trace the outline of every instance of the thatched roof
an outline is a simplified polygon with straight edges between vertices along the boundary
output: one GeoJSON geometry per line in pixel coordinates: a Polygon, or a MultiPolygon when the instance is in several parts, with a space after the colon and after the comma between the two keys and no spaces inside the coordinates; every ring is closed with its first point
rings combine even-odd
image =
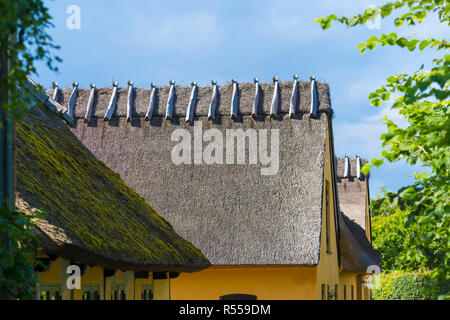
{"type": "Polygon", "coordinates": [[[341,213],[339,218],[341,254],[341,261],[345,270],[362,274],[366,273],[369,266],[374,265],[380,265],[381,258],[371,245],[366,235],[366,222],[370,223],[370,221],[366,221],[366,212],[368,203],[369,191],[369,176],[365,176],[361,173],[358,179],[357,166],[361,167],[369,161],[358,157],[352,158],[336,158],[337,166],[337,180],[339,204],[341,213]]]}
{"type": "MultiPolygon", "coordinates": [[[[31,95],[32,101],[36,101],[49,110],[54,113],[60,115],[62,119],[71,124],[74,120],[72,116],[68,114],[68,108],[65,107],[58,102],[53,99],[43,91],[39,87],[31,78],[27,78],[29,79],[21,84],[23,89],[27,88],[31,95]]],[[[26,94],[24,90],[22,94],[26,94]]]]}
{"type": "Polygon", "coordinates": [[[42,246],[46,253],[80,262],[112,269],[166,271],[197,271],[209,266],[209,262],[197,248],[177,234],[169,223],[161,217],[134,191],[123,182],[120,177],[99,160],[75,137],[59,115],[38,103],[17,125],[17,207],[22,210],[29,211],[36,209],[43,211],[44,218],[36,221],[37,227],[42,237],[42,246]]]}
{"type": "Polygon", "coordinates": [[[356,223],[347,217],[345,214],[341,213],[339,216],[340,238],[341,262],[345,270],[362,274],[368,273],[368,267],[374,265],[380,266],[381,258],[367,239],[365,231],[356,223]]]}
{"type": "MultiPolygon", "coordinates": [[[[104,122],[103,118],[111,97],[111,89],[99,88],[95,96],[95,116],[87,123],[83,123],[89,92],[80,88],[74,112],[75,121],[71,128],[81,141],[100,159],[105,162],[172,224],[177,232],[201,249],[214,265],[313,265],[319,262],[323,180],[325,160],[325,150],[328,116],[332,113],[327,84],[318,83],[318,114],[314,117],[309,116],[311,104],[311,86],[309,82],[299,82],[295,119],[290,119],[287,113],[291,104],[292,82],[282,81],[279,86],[279,113],[276,119],[268,117],[273,93],[273,84],[261,83],[259,111],[260,116],[255,120],[250,116],[255,94],[255,84],[239,83],[239,115],[235,122],[230,119],[230,108],[232,96],[232,85],[228,84],[219,87],[220,97],[214,121],[209,121],[207,117],[212,91],[211,87],[199,87],[195,109],[194,123],[202,123],[204,129],[215,128],[224,133],[228,129],[279,129],[280,149],[279,172],[274,176],[261,176],[261,165],[174,165],[171,160],[171,150],[176,143],[170,141],[174,129],[185,128],[192,133],[194,126],[184,121],[191,91],[191,87],[176,87],[174,119],[168,121],[161,116],[165,114],[168,91],[167,87],[158,88],[158,106],[150,123],[144,121],[150,98],[149,89],[135,89],[134,114],[132,122],[127,124],[127,89],[120,89],[117,102],[116,114],[110,122],[104,122]]],[[[72,89],[63,89],[59,102],[66,103],[72,89]]]]}
{"type": "MultiPolygon", "coordinates": [[[[369,185],[368,183],[369,177],[362,174],[358,180],[356,171],[357,163],[357,158],[348,158],[348,166],[349,170],[346,178],[344,178],[345,166],[346,158],[337,158],[337,178],[340,210],[348,217],[359,225],[364,231],[366,228],[366,218],[367,202],[369,194],[369,185]]],[[[361,159],[361,167],[368,162],[366,159],[361,159]]]]}

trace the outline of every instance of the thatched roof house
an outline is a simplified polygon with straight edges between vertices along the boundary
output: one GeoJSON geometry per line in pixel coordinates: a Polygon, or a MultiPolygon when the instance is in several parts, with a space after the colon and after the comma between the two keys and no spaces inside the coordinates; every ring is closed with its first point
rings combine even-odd
{"type": "Polygon", "coordinates": [[[371,245],[370,217],[369,208],[370,195],[369,194],[369,176],[365,176],[361,171],[362,166],[368,162],[366,159],[362,159],[358,156],[352,159],[347,156],[343,158],[337,158],[337,179],[339,202],[341,213],[340,219],[341,237],[340,241],[342,250],[342,260],[344,268],[349,271],[361,273],[365,273],[369,265],[380,265],[380,257],[371,245]]]}
{"type": "Polygon", "coordinates": [[[17,125],[17,189],[16,204],[19,209],[29,211],[37,209],[43,212],[44,218],[36,221],[37,228],[42,237],[42,246],[45,253],[89,265],[112,269],[143,271],[197,271],[209,266],[209,262],[197,248],[177,234],[169,223],[155,212],[138,194],[121,180],[120,176],[95,157],[72,133],[62,118],[66,119],[64,107],[53,101],[47,101],[48,97],[35,91],[35,104],[27,115],[17,125]]]}
{"type": "MultiPolygon", "coordinates": [[[[48,90],[62,105],[71,105],[69,114],[74,120],[69,128],[96,157],[103,161],[171,223],[177,232],[202,250],[213,266],[192,276],[180,276],[174,285],[174,296],[178,298],[217,299],[231,294],[244,293],[268,299],[328,298],[330,289],[341,283],[340,292],[362,285],[355,278],[367,264],[375,261],[369,252],[366,259],[361,256],[358,236],[339,211],[337,177],[333,140],[331,105],[328,84],[312,81],[285,81],[270,83],[228,83],[219,87],[174,86],[145,89],[129,84],[127,88],[119,88],[116,83],[113,88],[85,89],[48,90]],[[219,162],[207,165],[203,152],[211,143],[203,133],[210,129],[215,129],[216,136],[226,137],[231,132],[276,132],[279,136],[278,144],[270,143],[267,153],[278,151],[276,174],[263,175],[261,169],[267,167],[260,155],[259,161],[250,161],[251,139],[242,138],[245,144],[239,151],[245,155],[244,163],[229,163],[225,150],[219,162]],[[177,143],[172,136],[184,128],[193,139],[194,150],[189,149],[191,162],[182,164],[173,162],[172,153],[177,143]],[[341,274],[341,265],[350,272],[341,274]]],[[[231,149],[234,162],[236,147],[232,139],[231,149]]]]}

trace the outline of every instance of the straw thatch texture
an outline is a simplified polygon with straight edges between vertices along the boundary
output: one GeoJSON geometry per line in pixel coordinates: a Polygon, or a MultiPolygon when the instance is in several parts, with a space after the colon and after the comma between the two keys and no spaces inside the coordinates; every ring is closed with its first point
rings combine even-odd
{"type": "Polygon", "coordinates": [[[197,271],[209,266],[208,260],[202,255],[201,251],[175,233],[171,225],[157,214],[140,196],[123,182],[118,175],[93,156],[71,132],[61,117],[42,106],[34,106],[28,114],[17,125],[17,208],[28,212],[37,209],[43,211],[44,218],[36,221],[38,230],[42,237],[42,247],[47,253],[80,262],[112,269],[166,271],[197,271]]]}
{"type": "MultiPolygon", "coordinates": [[[[337,158],[337,175],[339,202],[340,210],[348,217],[359,225],[362,229],[366,230],[366,212],[368,203],[369,189],[368,182],[369,178],[361,174],[361,179],[356,179],[356,159],[354,158],[349,160],[350,166],[350,173],[348,178],[343,178],[344,172],[344,158],[337,158]]],[[[366,159],[361,159],[361,166],[368,162],[366,159]]]]}
{"type": "MultiPolygon", "coordinates": [[[[255,94],[255,85],[248,83],[238,83],[239,103],[239,115],[251,115],[252,107],[255,94]]],[[[134,103],[133,117],[142,117],[146,114],[149,105],[151,92],[151,88],[134,88],[134,103]]],[[[296,110],[296,115],[309,114],[311,106],[311,84],[307,82],[298,82],[298,96],[296,110]]],[[[191,87],[175,86],[174,116],[185,117],[188,107],[191,87]]],[[[96,92],[94,99],[94,108],[93,117],[104,118],[112,93],[112,88],[99,88],[96,92]]],[[[225,115],[230,116],[232,93],[232,84],[230,83],[218,87],[219,97],[216,112],[216,116],[225,115]]],[[[195,109],[195,116],[199,117],[208,115],[212,94],[212,86],[198,88],[195,109]]],[[[269,115],[274,86],[272,83],[260,83],[260,100],[258,113],[262,115],[269,115]]],[[[278,109],[280,114],[285,114],[289,112],[293,81],[281,81],[279,85],[280,100],[278,109]]],[[[317,84],[318,100],[318,112],[332,113],[328,85],[320,82],[317,84]]],[[[164,116],[169,92],[169,86],[162,86],[157,88],[157,97],[153,116],[164,116]]],[[[79,88],[74,114],[74,118],[84,118],[89,97],[90,90],[79,88]]],[[[126,86],[118,89],[115,116],[126,116],[128,88],[126,86]]],[[[59,90],[58,102],[66,106],[72,92],[71,87],[59,90]]],[[[50,96],[53,90],[47,90],[50,96]]]]}
{"type": "MultiPolygon", "coordinates": [[[[100,159],[106,163],[140,194],[163,216],[171,222],[177,232],[201,249],[214,265],[317,264],[319,257],[323,182],[327,125],[327,115],[322,113],[315,119],[289,119],[287,114],[277,120],[254,121],[249,115],[235,123],[224,115],[212,123],[204,117],[198,118],[196,122],[201,123],[204,129],[215,128],[224,134],[227,128],[279,129],[279,172],[271,176],[261,176],[261,166],[248,164],[248,157],[245,165],[224,165],[189,164],[175,165],[171,160],[171,150],[178,142],[171,142],[171,134],[177,128],[187,128],[192,135],[194,126],[185,124],[183,117],[174,118],[171,122],[155,117],[150,125],[140,117],[130,124],[122,116],[108,123],[92,121],[87,124],[78,119],[72,129],[82,142],[100,159]]],[[[248,156],[248,142],[245,150],[248,156]]]]}
{"type": "Polygon", "coordinates": [[[374,265],[380,266],[381,258],[369,242],[363,229],[356,223],[347,217],[344,213],[339,214],[340,237],[341,261],[344,269],[350,272],[355,272],[359,274],[364,274],[368,273],[368,267],[374,265]]]}

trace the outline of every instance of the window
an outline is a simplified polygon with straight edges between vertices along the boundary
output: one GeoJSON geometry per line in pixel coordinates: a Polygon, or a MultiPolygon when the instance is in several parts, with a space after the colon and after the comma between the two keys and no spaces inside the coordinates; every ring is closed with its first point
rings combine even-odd
{"type": "Polygon", "coordinates": [[[256,295],[242,294],[229,294],[220,297],[220,300],[257,300],[257,296],[256,295]]]}
{"type": "Polygon", "coordinates": [[[335,300],[338,300],[338,285],[335,285],[334,292],[334,296],[335,300]]]}
{"type": "Polygon", "coordinates": [[[330,195],[329,188],[329,181],[325,181],[325,213],[326,237],[326,249],[327,253],[331,253],[330,246],[330,218],[331,214],[330,212],[329,193],[330,195]]]}
{"type": "Polygon", "coordinates": [[[82,299],[85,300],[100,300],[99,290],[99,286],[97,285],[91,285],[87,284],[89,285],[83,285],[82,290],[82,299]]]}
{"type": "Polygon", "coordinates": [[[331,300],[331,296],[332,298],[331,294],[330,287],[331,286],[327,285],[327,299],[330,300],[331,300]]]}
{"type": "Polygon", "coordinates": [[[355,286],[351,285],[351,300],[354,300],[354,287],[355,286]]]}
{"type": "Polygon", "coordinates": [[[151,285],[141,285],[141,300],[153,300],[153,286],[151,285]]]}
{"type": "Polygon", "coordinates": [[[61,289],[59,284],[51,284],[43,283],[39,285],[40,295],[40,300],[61,300],[62,298],[60,293],[60,289],[61,289]]]}
{"type": "Polygon", "coordinates": [[[345,301],[347,297],[346,292],[346,285],[344,285],[343,288],[343,298],[345,301]]]}
{"type": "Polygon", "coordinates": [[[111,300],[126,300],[126,296],[123,283],[117,283],[113,282],[111,286],[111,300]]]}
{"type": "Polygon", "coordinates": [[[321,292],[322,300],[326,300],[325,284],[322,284],[321,287],[321,292]]]}

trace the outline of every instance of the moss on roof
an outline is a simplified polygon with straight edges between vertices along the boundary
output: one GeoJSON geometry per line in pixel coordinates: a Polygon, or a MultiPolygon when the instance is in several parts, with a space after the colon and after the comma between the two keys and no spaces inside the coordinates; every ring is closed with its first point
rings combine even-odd
{"type": "MultiPolygon", "coordinates": [[[[58,116],[36,105],[26,119],[17,124],[17,171],[18,197],[31,207],[43,210],[45,221],[38,222],[39,227],[47,224],[61,228],[69,239],[63,243],[56,241],[48,249],[73,259],[70,248],[76,248],[73,253],[81,251],[91,263],[110,264],[124,268],[139,269],[155,267],[169,271],[192,271],[201,269],[209,265],[208,261],[198,249],[177,234],[169,223],[161,217],[134,191],[123,182],[120,177],[90,153],[70,131],[58,116]]],[[[43,226],[41,229],[51,240],[54,236],[43,226]]]]}

